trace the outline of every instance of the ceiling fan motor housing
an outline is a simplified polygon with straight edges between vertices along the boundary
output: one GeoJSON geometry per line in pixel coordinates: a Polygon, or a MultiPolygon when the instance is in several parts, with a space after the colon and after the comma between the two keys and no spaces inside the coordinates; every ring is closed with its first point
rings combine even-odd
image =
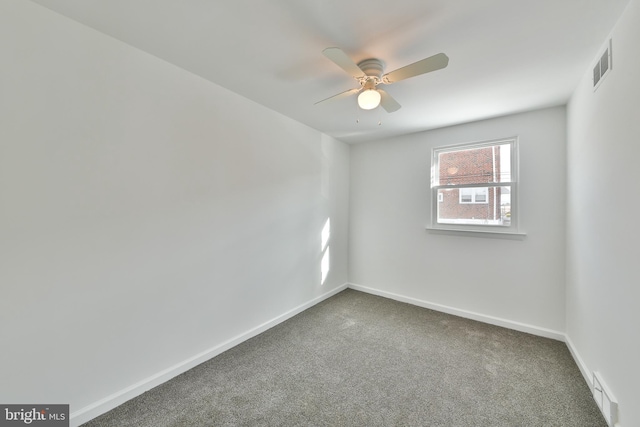
{"type": "Polygon", "coordinates": [[[371,59],[366,59],[358,63],[357,65],[367,76],[376,77],[380,79],[383,73],[384,65],[382,61],[374,58],[369,58],[371,59]]]}

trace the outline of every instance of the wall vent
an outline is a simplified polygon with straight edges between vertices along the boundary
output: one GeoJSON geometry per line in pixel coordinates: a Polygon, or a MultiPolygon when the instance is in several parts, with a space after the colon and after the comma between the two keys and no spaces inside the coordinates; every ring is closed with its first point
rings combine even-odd
{"type": "Polygon", "coordinates": [[[599,55],[598,59],[593,68],[593,83],[594,91],[599,87],[605,77],[608,75],[612,68],[612,41],[610,38],[603,52],[599,55]]]}
{"type": "Polygon", "coordinates": [[[617,422],[618,406],[617,402],[607,387],[602,380],[601,375],[597,372],[593,372],[593,396],[607,423],[609,427],[614,427],[615,423],[617,422]]]}

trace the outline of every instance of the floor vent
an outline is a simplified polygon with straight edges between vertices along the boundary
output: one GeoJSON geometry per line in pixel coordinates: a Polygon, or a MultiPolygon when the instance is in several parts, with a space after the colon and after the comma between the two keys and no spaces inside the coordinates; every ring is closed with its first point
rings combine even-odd
{"type": "Polygon", "coordinates": [[[609,73],[612,68],[612,41],[610,38],[606,47],[600,56],[593,68],[593,83],[594,91],[598,88],[603,80],[609,73]]]}
{"type": "Polygon", "coordinates": [[[617,421],[618,406],[617,402],[602,380],[601,375],[597,372],[593,372],[593,396],[607,423],[611,427],[613,427],[617,421]]]}

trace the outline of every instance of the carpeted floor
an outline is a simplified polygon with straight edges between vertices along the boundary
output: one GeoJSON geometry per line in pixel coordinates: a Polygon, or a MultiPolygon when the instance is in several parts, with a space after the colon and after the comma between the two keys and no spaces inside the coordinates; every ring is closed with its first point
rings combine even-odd
{"type": "Polygon", "coordinates": [[[587,386],[564,343],[469,320],[351,290],[346,290],[295,317],[159,386],[84,425],[88,427],[111,426],[161,427],[166,426],[401,426],[494,427],[545,426],[606,427],[587,386]]]}

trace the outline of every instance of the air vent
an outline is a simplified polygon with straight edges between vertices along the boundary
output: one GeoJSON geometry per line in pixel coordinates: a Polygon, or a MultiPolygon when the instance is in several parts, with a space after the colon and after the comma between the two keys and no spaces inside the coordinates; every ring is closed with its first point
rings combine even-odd
{"type": "Polygon", "coordinates": [[[618,403],[601,378],[600,373],[596,372],[593,372],[593,396],[609,427],[613,427],[616,425],[618,412],[618,403]]]}
{"type": "Polygon", "coordinates": [[[603,80],[609,73],[612,68],[612,55],[611,57],[612,49],[612,42],[610,38],[606,47],[593,68],[593,83],[594,91],[599,87],[603,80]]]}

